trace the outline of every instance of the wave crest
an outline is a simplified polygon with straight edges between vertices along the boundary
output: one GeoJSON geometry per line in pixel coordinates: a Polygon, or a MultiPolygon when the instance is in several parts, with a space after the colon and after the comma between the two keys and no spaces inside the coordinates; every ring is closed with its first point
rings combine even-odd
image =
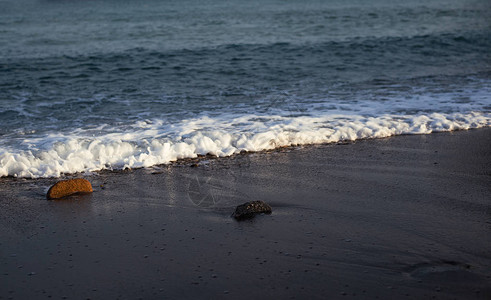
{"type": "Polygon", "coordinates": [[[203,117],[190,120],[185,120],[178,124],[168,124],[161,120],[134,123],[134,131],[130,133],[112,133],[94,137],[85,136],[79,130],[75,136],[47,136],[35,139],[26,139],[23,143],[27,150],[0,148],[0,176],[8,176],[32,178],[47,177],[58,177],[65,173],[88,172],[92,171],[147,167],[183,159],[209,154],[221,157],[229,156],[244,151],[262,151],[287,146],[338,142],[342,141],[386,137],[405,134],[427,134],[433,132],[461,130],[491,126],[491,114],[479,112],[446,114],[436,113],[425,115],[409,116],[385,115],[374,117],[335,115],[314,117],[310,116],[294,117],[277,116],[261,117],[250,115],[238,116],[232,119],[203,117]]]}

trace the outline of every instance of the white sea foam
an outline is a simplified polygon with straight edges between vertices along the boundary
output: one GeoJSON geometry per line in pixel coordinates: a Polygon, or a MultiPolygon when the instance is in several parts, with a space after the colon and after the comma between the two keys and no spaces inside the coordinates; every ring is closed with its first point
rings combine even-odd
{"type": "Polygon", "coordinates": [[[2,146],[0,150],[0,176],[31,177],[58,177],[64,173],[87,172],[108,169],[136,168],[162,164],[184,158],[192,158],[201,155],[210,154],[222,157],[232,155],[241,151],[261,151],[283,146],[338,142],[338,141],[385,137],[404,134],[426,134],[438,131],[464,130],[474,128],[491,126],[491,114],[479,112],[444,114],[440,113],[424,114],[412,116],[387,114],[376,117],[367,117],[360,115],[281,116],[244,115],[213,117],[204,116],[175,123],[168,123],[164,120],[150,120],[135,122],[127,132],[112,132],[94,136],[92,131],[76,130],[69,136],[57,134],[27,138],[21,142],[23,151],[2,146]]]}

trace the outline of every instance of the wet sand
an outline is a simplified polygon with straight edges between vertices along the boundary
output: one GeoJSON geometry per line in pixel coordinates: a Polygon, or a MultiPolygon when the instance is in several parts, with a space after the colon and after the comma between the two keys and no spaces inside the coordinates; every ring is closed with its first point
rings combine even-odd
{"type": "Polygon", "coordinates": [[[345,144],[302,147],[216,159],[187,162],[145,169],[99,173],[83,177],[92,182],[95,191],[89,195],[76,195],[64,200],[47,201],[44,194],[57,179],[32,180],[0,178],[0,299],[212,299],[343,299],[350,298],[373,299],[491,299],[491,128],[470,131],[404,136],[345,144]],[[273,207],[272,215],[260,215],[251,220],[238,222],[230,217],[236,205],[253,200],[263,200],[273,207]]]}

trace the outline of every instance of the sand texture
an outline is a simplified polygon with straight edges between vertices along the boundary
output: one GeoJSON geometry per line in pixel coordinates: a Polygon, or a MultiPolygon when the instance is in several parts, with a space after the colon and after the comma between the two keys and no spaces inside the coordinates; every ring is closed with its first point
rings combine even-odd
{"type": "Polygon", "coordinates": [[[84,177],[92,183],[95,192],[85,195],[73,195],[62,201],[46,201],[46,190],[57,181],[68,178],[31,180],[0,178],[0,299],[200,299],[376,299],[491,299],[491,130],[487,128],[460,132],[405,136],[337,145],[326,145],[292,148],[220,159],[203,159],[197,162],[185,162],[145,169],[98,173],[84,177]],[[251,219],[238,222],[231,216],[236,206],[251,201],[264,201],[272,207],[272,214],[258,215],[251,219]]]}

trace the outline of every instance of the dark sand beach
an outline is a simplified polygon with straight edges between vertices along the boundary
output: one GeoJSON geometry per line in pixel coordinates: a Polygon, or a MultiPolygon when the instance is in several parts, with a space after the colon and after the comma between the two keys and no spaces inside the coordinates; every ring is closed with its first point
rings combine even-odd
{"type": "Polygon", "coordinates": [[[378,299],[491,299],[491,128],[475,130],[359,141],[342,145],[325,145],[291,148],[265,153],[256,153],[217,159],[201,159],[196,166],[190,161],[145,169],[97,173],[83,177],[92,182],[94,193],[87,195],[76,195],[64,200],[46,201],[46,191],[57,179],[0,179],[0,299],[234,299],[378,299]],[[236,205],[253,200],[263,200],[273,207],[272,215],[260,215],[251,220],[239,222],[230,217],[236,205]]]}

